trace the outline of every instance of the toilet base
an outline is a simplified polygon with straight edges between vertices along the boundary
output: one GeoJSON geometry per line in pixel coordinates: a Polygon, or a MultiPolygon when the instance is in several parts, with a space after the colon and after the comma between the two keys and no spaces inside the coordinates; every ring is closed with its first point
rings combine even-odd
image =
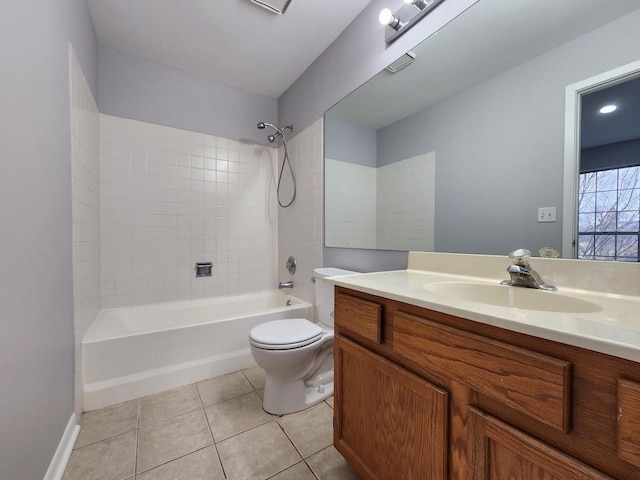
{"type": "Polygon", "coordinates": [[[265,386],[263,404],[263,409],[270,414],[281,415],[288,414],[300,411],[319,403],[333,395],[334,389],[334,385],[333,380],[325,384],[306,386],[304,380],[293,381],[289,380],[283,381],[277,378],[271,378],[267,375],[265,382],[265,386]]]}

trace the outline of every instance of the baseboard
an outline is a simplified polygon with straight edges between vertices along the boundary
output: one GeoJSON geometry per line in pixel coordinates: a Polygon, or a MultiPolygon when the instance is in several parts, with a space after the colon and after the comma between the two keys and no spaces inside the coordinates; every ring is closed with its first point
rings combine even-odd
{"type": "Polygon", "coordinates": [[[61,480],[72,452],[74,446],[80,430],[80,426],[77,421],[76,413],[72,413],[52,460],[43,480],[61,480]]]}

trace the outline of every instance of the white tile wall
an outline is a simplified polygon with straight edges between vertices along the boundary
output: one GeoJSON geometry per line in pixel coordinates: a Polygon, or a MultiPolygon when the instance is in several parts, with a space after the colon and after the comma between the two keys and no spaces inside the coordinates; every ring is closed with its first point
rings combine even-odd
{"type": "Polygon", "coordinates": [[[72,242],[73,266],[74,318],[75,355],[75,407],[77,416],[82,412],[82,364],[80,342],[96,317],[101,307],[100,252],[100,217],[99,114],[97,106],[80,66],[73,51],[70,46],[71,155],[72,169],[72,242]]]}
{"type": "Polygon", "coordinates": [[[339,247],[376,248],[376,223],[377,169],[373,167],[360,165],[327,158],[324,163],[326,184],[327,187],[325,205],[327,219],[325,225],[325,239],[328,246],[339,247]]]}
{"type": "MultiPolygon", "coordinates": [[[[279,208],[278,217],[278,281],[294,280],[293,295],[313,303],[315,296],[312,280],[314,268],[322,266],[322,239],[323,217],[322,192],[323,136],[323,120],[320,119],[288,141],[288,147],[297,182],[297,194],[295,202],[288,208],[279,208]],[[291,276],[285,268],[286,260],[291,254],[297,259],[297,268],[295,275],[291,276]]],[[[285,169],[281,191],[283,204],[289,201],[291,189],[291,178],[285,169]]],[[[281,163],[284,154],[282,146],[279,150],[281,163]]]]}
{"type": "Polygon", "coordinates": [[[103,308],[107,308],[211,296],[219,296],[271,289],[276,285],[277,211],[273,192],[273,166],[277,153],[275,149],[102,114],[100,124],[102,244],[102,286],[103,308]],[[194,267],[197,261],[213,261],[213,277],[195,278],[194,267]]]}
{"type": "Polygon", "coordinates": [[[378,168],[377,189],[378,216],[377,221],[377,246],[381,249],[410,250],[433,251],[434,245],[435,168],[435,151],[414,157],[378,168]]]}

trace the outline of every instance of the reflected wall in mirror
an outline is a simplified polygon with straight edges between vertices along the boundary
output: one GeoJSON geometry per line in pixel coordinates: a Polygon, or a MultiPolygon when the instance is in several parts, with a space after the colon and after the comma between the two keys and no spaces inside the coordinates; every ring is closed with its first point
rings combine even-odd
{"type": "MultiPolygon", "coordinates": [[[[597,1],[593,0],[535,1],[482,0],[413,50],[417,61],[396,73],[382,72],[330,109],[325,116],[325,246],[330,247],[431,250],[445,252],[503,254],[521,246],[535,252],[542,247],[562,248],[564,140],[564,95],[566,86],[615,67],[638,60],[640,9],[636,0],[597,1]],[[383,243],[380,239],[377,206],[385,202],[377,200],[380,169],[427,155],[432,161],[434,183],[430,193],[429,178],[425,179],[424,198],[433,195],[432,202],[425,204],[427,225],[432,207],[433,221],[417,244],[402,243],[419,222],[409,210],[396,210],[394,230],[401,242],[383,243]],[[368,200],[361,202],[371,220],[364,222],[364,212],[345,215],[346,197],[336,197],[334,193],[350,191],[355,199],[357,191],[368,192],[368,200]],[[538,223],[539,207],[556,207],[557,221],[538,223]],[[350,175],[336,173],[336,161],[353,164],[350,175]],[[350,236],[348,229],[336,232],[347,220],[362,221],[351,230],[358,235],[350,236]]],[[[395,191],[406,190],[405,183],[397,184],[395,191]]]]}
{"type": "Polygon", "coordinates": [[[376,132],[369,128],[331,117],[326,117],[325,134],[331,141],[326,143],[324,168],[326,191],[325,214],[325,237],[328,245],[339,247],[433,251],[434,246],[435,152],[387,161],[377,155],[376,132]]]}

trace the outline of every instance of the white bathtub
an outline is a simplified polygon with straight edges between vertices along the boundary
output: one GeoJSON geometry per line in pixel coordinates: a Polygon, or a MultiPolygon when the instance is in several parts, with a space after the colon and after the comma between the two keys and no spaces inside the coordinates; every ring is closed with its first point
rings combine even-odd
{"type": "Polygon", "coordinates": [[[312,318],[312,305],[279,291],[267,291],[254,294],[174,302],[105,310],[101,312],[82,342],[84,411],[89,411],[256,365],[250,353],[248,338],[249,331],[258,324],[280,318],[312,318]]]}

